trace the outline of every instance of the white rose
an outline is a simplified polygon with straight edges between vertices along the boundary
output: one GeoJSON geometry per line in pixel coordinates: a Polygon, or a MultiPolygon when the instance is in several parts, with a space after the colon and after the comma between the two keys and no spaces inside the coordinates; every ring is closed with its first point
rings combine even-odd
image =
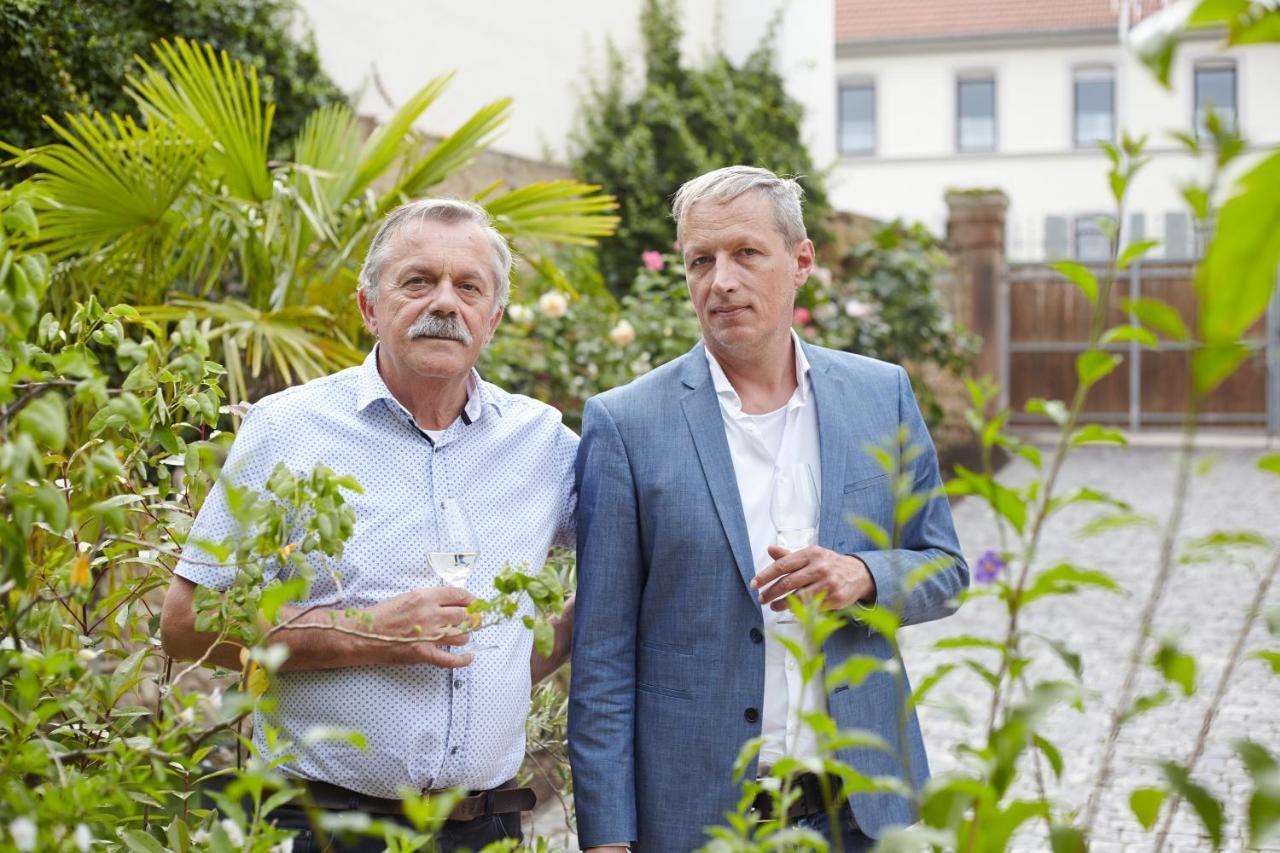
{"type": "Polygon", "coordinates": [[[553,319],[564,317],[568,311],[568,301],[564,294],[559,291],[553,290],[545,293],[539,298],[538,305],[540,311],[546,316],[553,319]]]}
{"type": "Polygon", "coordinates": [[[618,347],[625,347],[634,341],[636,337],[636,333],[634,327],[625,319],[621,319],[613,328],[609,333],[610,338],[618,347]]]}
{"type": "Polygon", "coordinates": [[[9,831],[12,837],[15,848],[24,853],[35,849],[37,837],[37,824],[27,817],[18,817],[9,824],[9,831]]]}
{"type": "Polygon", "coordinates": [[[239,825],[233,820],[229,818],[225,818],[219,823],[231,844],[235,847],[243,847],[245,839],[242,831],[239,825]]]}
{"type": "Polygon", "coordinates": [[[526,325],[532,322],[534,318],[534,312],[529,306],[517,303],[509,305],[506,312],[508,317],[514,322],[522,325],[526,325]]]}
{"type": "Polygon", "coordinates": [[[190,840],[192,844],[204,844],[208,842],[210,838],[210,834],[208,830],[201,828],[192,833],[190,840]]]}
{"type": "Polygon", "coordinates": [[[195,719],[195,711],[193,707],[186,707],[177,716],[178,720],[183,724],[190,725],[194,723],[195,719]]]}
{"type": "Polygon", "coordinates": [[[88,853],[92,845],[92,835],[88,827],[84,823],[77,825],[73,833],[73,842],[78,850],[82,853],[88,853]]]}
{"type": "Polygon", "coordinates": [[[294,844],[293,843],[293,838],[288,838],[278,843],[271,848],[271,853],[292,853],[294,844]]]}
{"type": "Polygon", "coordinates": [[[834,319],[838,313],[838,308],[833,302],[821,302],[813,308],[812,314],[814,318],[825,322],[834,319]]]}
{"type": "Polygon", "coordinates": [[[856,299],[849,299],[845,304],[844,309],[847,316],[854,319],[864,319],[870,317],[876,313],[874,306],[856,299]]]}
{"type": "Polygon", "coordinates": [[[100,651],[87,648],[82,648],[76,652],[77,659],[83,663],[88,664],[95,660],[101,653],[100,651]]]}

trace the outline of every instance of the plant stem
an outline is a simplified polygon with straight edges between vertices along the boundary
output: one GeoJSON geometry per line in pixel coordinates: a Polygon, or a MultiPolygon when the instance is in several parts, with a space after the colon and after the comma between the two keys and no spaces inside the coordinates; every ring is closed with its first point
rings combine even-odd
{"type": "MultiPolygon", "coordinates": [[[[1242,655],[1251,629],[1260,614],[1270,588],[1280,570],[1280,552],[1277,553],[1259,583],[1230,653],[1225,667],[1218,681],[1212,698],[1203,716],[1198,736],[1190,757],[1185,765],[1188,775],[1193,773],[1206,745],[1209,734],[1227,690],[1229,682],[1242,655]]],[[[1155,853],[1163,850],[1182,799],[1175,793],[1172,797],[1156,841],[1155,853]]]]}
{"type": "Polygon", "coordinates": [[[1143,660],[1143,652],[1150,636],[1155,614],[1174,566],[1174,554],[1176,535],[1181,526],[1189,486],[1199,407],[1199,397],[1193,394],[1188,406],[1184,423],[1182,443],[1179,452],[1173,506],[1162,536],[1157,572],[1139,621],[1139,631],[1130,654],[1129,663],[1104,744],[1103,755],[1096,774],[1096,780],[1087,803],[1082,828],[1086,835],[1090,832],[1097,815],[1103,793],[1108,785],[1119,734],[1125,723],[1143,660]]]}

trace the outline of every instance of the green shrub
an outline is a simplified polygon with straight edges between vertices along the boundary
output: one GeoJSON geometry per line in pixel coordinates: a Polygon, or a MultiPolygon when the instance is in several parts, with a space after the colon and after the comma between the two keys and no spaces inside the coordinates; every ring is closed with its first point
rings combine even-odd
{"type": "Polygon", "coordinates": [[[823,238],[822,220],[829,209],[824,188],[801,137],[802,106],[787,95],[781,78],[775,70],[770,31],[742,66],[735,66],[720,52],[701,69],[682,64],[678,48],[681,36],[675,0],[647,0],[641,16],[645,73],[642,91],[634,97],[625,91],[623,58],[610,46],[609,65],[603,79],[593,81],[574,138],[572,165],[579,179],[601,186],[617,198],[622,222],[614,236],[600,243],[600,268],[611,291],[621,295],[631,283],[636,259],[646,250],[669,251],[676,235],[669,213],[671,195],[689,178],[725,165],[744,164],[765,167],[778,173],[798,176],[806,194],[805,223],[816,242],[823,238]]]}
{"type": "Polygon", "coordinates": [[[81,0],[10,0],[0,5],[0,63],[5,68],[6,84],[0,96],[0,140],[23,149],[58,139],[41,117],[46,114],[60,121],[65,114],[95,110],[136,115],[135,103],[122,91],[128,75],[137,75],[134,57],[151,58],[151,43],[180,36],[207,42],[257,70],[268,98],[277,105],[271,139],[273,151],[297,134],[309,113],[325,104],[345,102],[345,96],[323,72],[311,36],[294,36],[295,0],[123,0],[107,3],[88,3],[81,0]]]}

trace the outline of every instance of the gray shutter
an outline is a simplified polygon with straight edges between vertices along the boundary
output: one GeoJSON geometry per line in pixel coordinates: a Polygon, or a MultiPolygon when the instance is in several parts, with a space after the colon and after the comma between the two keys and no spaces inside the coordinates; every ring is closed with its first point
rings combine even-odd
{"type": "Polygon", "coordinates": [[[1056,260],[1068,257],[1068,221],[1066,217],[1060,216],[1047,216],[1045,220],[1044,233],[1044,248],[1046,260],[1056,260]]]}
{"type": "Polygon", "coordinates": [[[1129,229],[1127,237],[1127,243],[1134,243],[1139,242],[1145,239],[1145,217],[1143,213],[1137,212],[1131,214],[1129,218],[1129,229]]]}
{"type": "Polygon", "coordinates": [[[1191,247],[1189,243],[1189,221],[1186,212],[1176,212],[1166,212],[1164,216],[1164,234],[1165,257],[1172,259],[1185,259],[1191,256],[1191,247]]]}

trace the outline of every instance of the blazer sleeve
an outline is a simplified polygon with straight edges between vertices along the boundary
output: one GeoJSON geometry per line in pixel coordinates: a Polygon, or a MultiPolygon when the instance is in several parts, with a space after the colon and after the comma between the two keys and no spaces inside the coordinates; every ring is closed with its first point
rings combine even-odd
{"type": "Polygon", "coordinates": [[[637,623],[644,575],[640,538],[639,508],[631,462],[614,418],[598,397],[586,403],[576,464],[578,491],[577,555],[578,586],[573,637],[568,740],[580,844],[582,848],[637,839],[634,738],[637,623]]]}
{"type": "Polygon", "coordinates": [[[904,448],[905,470],[912,474],[912,494],[930,494],[929,499],[901,530],[900,549],[854,552],[868,567],[876,584],[878,605],[898,611],[904,625],[929,621],[945,617],[955,611],[957,596],[969,585],[969,572],[954,528],[948,500],[941,490],[942,484],[936,451],[921,414],[905,370],[898,368],[899,424],[906,427],[908,438],[904,448]],[[908,591],[905,579],[915,569],[936,559],[939,568],[908,591]]]}

